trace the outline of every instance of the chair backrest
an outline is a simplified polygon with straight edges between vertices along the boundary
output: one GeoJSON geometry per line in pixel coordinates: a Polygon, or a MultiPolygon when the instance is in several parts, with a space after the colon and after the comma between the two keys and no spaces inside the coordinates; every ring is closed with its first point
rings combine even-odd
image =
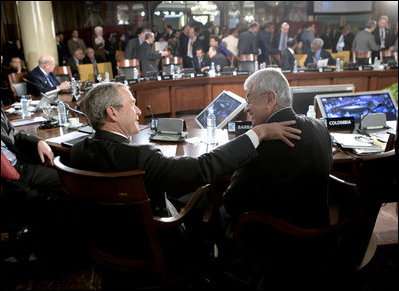
{"type": "Polygon", "coordinates": [[[357,51],[353,52],[353,61],[355,64],[358,60],[359,59],[366,59],[370,60],[371,56],[371,51],[361,52],[359,51],[355,52],[357,51]]]}
{"type": "Polygon", "coordinates": [[[387,63],[389,61],[397,61],[397,55],[398,53],[392,50],[384,50],[380,51],[380,61],[383,63],[387,63]]]}
{"type": "Polygon", "coordinates": [[[341,61],[344,61],[344,64],[346,64],[350,62],[350,51],[348,50],[345,50],[334,53],[331,53],[332,59],[333,57],[336,61],[337,58],[340,58],[341,61]]]}
{"type": "MultiPolygon", "coordinates": [[[[132,67],[136,67],[139,73],[139,76],[141,76],[140,63],[141,62],[137,59],[124,59],[126,60],[119,61],[117,62],[118,72],[119,75],[125,75],[127,79],[128,79],[126,74],[128,71],[129,69],[130,71],[134,68],[132,67]],[[126,68],[125,70],[122,68],[126,68]]],[[[133,74],[132,71],[131,74],[133,74]]],[[[133,79],[133,78],[134,77],[130,78],[133,79]]]]}
{"type": "Polygon", "coordinates": [[[306,60],[307,56],[307,54],[295,54],[295,59],[297,60],[299,68],[300,67],[304,67],[304,64],[306,60]]]}
{"type": "Polygon", "coordinates": [[[8,75],[9,85],[10,83],[10,88],[14,96],[15,97],[28,94],[27,93],[27,84],[23,79],[27,77],[28,74],[25,72],[21,73],[13,73],[8,75]]]}
{"type": "Polygon", "coordinates": [[[109,74],[109,78],[112,79],[113,79],[113,73],[112,66],[111,62],[105,62],[103,63],[97,63],[97,65],[98,73],[102,76],[102,80],[106,79],[105,78],[105,72],[108,72],[109,74]]]}
{"type": "Polygon", "coordinates": [[[257,61],[257,55],[255,54],[245,54],[241,55],[238,55],[238,60],[239,62],[248,61],[257,61]]]}
{"type": "Polygon", "coordinates": [[[93,64],[77,64],[77,67],[79,74],[80,79],[82,83],[86,82],[88,80],[92,81],[94,83],[95,81],[94,68],[93,64]]]}
{"type": "Polygon", "coordinates": [[[144,171],[140,170],[135,170],[123,172],[100,172],[86,171],[72,168],[63,163],[59,156],[54,159],[54,163],[66,191],[75,199],[87,205],[87,215],[84,220],[88,225],[87,229],[90,233],[88,238],[91,258],[98,264],[102,266],[112,266],[115,270],[134,271],[145,269],[162,274],[166,274],[165,264],[161,245],[153,221],[153,216],[143,179],[144,171]]]}
{"type": "Polygon", "coordinates": [[[304,228],[280,218],[274,217],[268,214],[259,212],[247,212],[238,217],[234,229],[233,237],[235,244],[248,261],[252,269],[252,276],[257,279],[260,273],[266,272],[281,271],[286,275],[290,272],[311,272],[323,274],[332,274],[329,272],[347,272],[356,271],[366,251],[370,238],[370,234],[363,235],[358,229],[365,217],[364,212],[364,202],[355,185],[330,176],[330,207],[336,211],[331,211],[337,218],[334,225],[315,228],[304,228]]]}
{"type": "Polygon", "coordinates": [[[61,82],[67,81],[71,81],[72,76],[72,72],[71,71],[70,66],[57,66],[54,68],[54,72],[58,80],[61,82]]]}
{"type": "Polygon", "coordinates": [[[179,65],[182,71],[183,67],[183,61],[182,57],[165,57],[163,58],[162,59],[162,68],[163,70],[164,66],[173,64],[174,65],[179,65]]]}

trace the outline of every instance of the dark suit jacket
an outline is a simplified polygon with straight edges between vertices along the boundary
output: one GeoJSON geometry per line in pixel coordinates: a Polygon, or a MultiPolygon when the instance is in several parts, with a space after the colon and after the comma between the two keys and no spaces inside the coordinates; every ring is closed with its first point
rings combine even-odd
{"type": "Polygon", "coordinates": [[[258,45],[257,41],[256,36],[251,30],[248,30],[241,33],[240,33],[239,37],[238,46],[238,55],[247,54],[258,54],[258,45]]]}
{"type": "Polygon", "coordinates": [[[295,58],[295,56],[290,52],[288,48],[286,48],[282,53],[282,69],[284,70],[288,70],[292,71],[294,66],[295,58]]]}
{"type": "MultiPolygon", "coordinates": [[[[320,55],[320,60],[323,59],[328,59],[328,65],[335,65],[335,60],[334,60],[329,52],[322,49],[320,55]]],[[[309,53],[304,63],[305,66],[310,63],[314,63],[313,56],[314,56],[314,52],[310,52],[312,53],[309,53]]]]}
{"type": "Polygon", "coordinates": [[[269,65],[269,54],[279,54],[279,53],[278,49],[274,47],[272,40],[272,35],[268,32],[264,30],[262,30],[258,33],[257,38],[258,46],[261,50],[262,53],[259,61],[260,63],[265,62],[269,65]]]}
{"type": "MultiPolygon", "coordinates": [[[[72,75],[76,79],[80,79],[80,77],[78,69],[76,64],[75,61],[74,57],[71,57],[67,59],[66,65],[69,66],[70,66],[72,75]]],[[[84,60],[80,60],[82,61],[79,61],[79,64],[84,64],[84,60]]]]}
{"type": "MultiPolygon", "coordinates": [[[[96,63],[100,63],[104,62],[104,59],[100,56],[95,55],[94,58],[95,56],[96,63]]],[[[86,55],[83,60],[83,64],[88,64],[93,63],[86,55]]]]}
{"type": "Polygon", "coordinates": [[[327,206],[329,174],[332,167],[332,147],[330,135],[326,127],[318,120],[296,114],[291,108],[286,108],[273,115],[267,123],[296,120],[294,127],[299,128],[302,132],[300,141],[295,141],[295,148],[288,147],[281,141],[272,141],[262,142],[257,149],[259,155],[243,167],[235,171],[231,180],[231,184],[223,196],[224,208],[230,216],[236,217],[242,213],[249,210],[262,211],[274,216],[285,219],[297,225],[308,227],[329,226],[329,212],[327,206]]]}
{"type": "Polygon", "coordinates": [[[102,171],[106,172],[113,171],[124,171],[136,169],[141,169],[145,170],[144,180],[152,205],[162,205],[162,201],[164,196],[164,192],[170,190],[194,191],[198,186],[214,181],[224,175],[231,173],[236,169],[252,158],[256,157],[257,154],[249,138],[245,135],[217,148],[211,152],[203,155],[197,158],[187,156],[176,158],[165,157],[160,150],[151,145],[144,145],[130,144],[127,138],[105,131],[97,130],[94,137],[83,141],[73,146],[70,155],[71,162],[73,167],[88,170],[102,171]]]}
{"type": "Polygon", "coordinates": [[[211,63],[210,58],[206,55],[204,55],[202,59],[201,66],[199,66],[199,61],[197,57],[195,56],[194,55],[193,61],[193,65],[197,73],[201,73],[201,68],[203,68],[211,65],[211,63]]]}
{"type": "Polygon", "coordinates": [[[221,53],[217,54],[210,59],[210,62],[215,64],[215,70],[217,65],[220,65],[220,69],[223,70],[224,67],[229,65],[228,61],[226,57],[226,56],[221,53]]]}
{"type": "Polygon", "coordinates": [[[161,58],[161,54],[153,52],[151,46],[148,42],[144,41],[140,47],[138,51],[138,59],[140,60],[141,72],[145,75],[146,75],[148,71],[158,71],[158,68],[156,63],[155,60],[161,58]]]}
{"type": "Polygon", "coordinates": [[[46,78],[44,74],[40,69],[39,67],[36,67],[29,73],[27,79],[33,83],[37,85],[36,86],[32,84],[28,83],[27,84],[27,89],[28,93],[33,95],[36,96],[40,96],[40,93],[44,93],[55,89],[60,83],[57,79],[55,74],[52,71],[49,75],[53,84],[53,86],[50,85],[46,78]]]}
{"type": "Polygon", "coordinates": [[[135,38],[130,40],[129,41],[125,49],[125,59],[137,59],[138,57],[138,51],[140,46],[140,42],[138,37],[135,38]]]}
{"type": "MultiPolygon", "coordinates": [[[[351,51],[352,49],[352,44],[355,37],[353,33],[351,33],[351,32],[344,36],[344,41],[345,45],[343,49],[343,50],[347,50],[351,51]]],[[[341,35],[341,33],[337,33],[336,37],[335,38],[333,43],[332,50],[335,54],[337,51],[336,47],[338,42],[341,35]]]]}

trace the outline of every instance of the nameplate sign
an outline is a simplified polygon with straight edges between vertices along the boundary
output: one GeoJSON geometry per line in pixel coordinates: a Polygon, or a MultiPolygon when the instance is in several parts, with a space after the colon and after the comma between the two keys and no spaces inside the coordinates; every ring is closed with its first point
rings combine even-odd
{"type": "Polygon", "coordinates": [[[228,125],[228,132],[244,132],[252,128],[252,122],[250,121],[237,121],[233,122],[229,122],[228,125]]]}
{"type": "Polygon", "coordinates": [[[198,77],[205,77],[205,74],[203,73],[196,73],[195,76],[198,77]]]}
{"type": "Polygon", "coordinates": [[[233,75],[233,71],[227,72],[223,72],[222,70],[221,75],[228,76],[232,76],[233,75]]]}
{"type": "Polygon", "coordinates": [[[138,82],[138,80],[136,79],[130,79],[132,80],[127,80],[129,85],[132,84],[137,84],[138,82]]]}
{"type": "Polygon", "coordinates": [[[341,117],[337,118],[327,118],[327,128],[330,129],[350,129],[355,127],[355,124],[354,117],[341,117]]]}
{"type": "Polygon", "coordinates": [[[249,72],[247,71],[238,71],[237,74],[238,76],[243,75],[249,75],[249,72]]]}
{"type": "Polygon", "coordinates": [[[170,75],[163,75],[162,78],[162,80],[169,80],[174,78],[170,75]]]}

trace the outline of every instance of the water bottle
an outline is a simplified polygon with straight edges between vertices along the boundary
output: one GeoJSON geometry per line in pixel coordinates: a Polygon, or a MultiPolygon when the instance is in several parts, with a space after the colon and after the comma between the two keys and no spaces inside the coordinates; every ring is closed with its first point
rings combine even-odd
{"type": "Polygon", "coordinates": [[[212,61],[211,66],[211,67],[208,73],[209,77],[214,77],[216,76],[215,65],[212,61]]]}
{"type": "Polygon", "coordinates": [[[67,119],[66,108],[64,104],[61,100],[58,100],[58,116],[59,124],[60,126],[64,126],[67,125],[67,119]]]}
{"type": "Polygon", "coordinates": [[[339,58],[337,58],[336,61],[336,71],[339,72],[341,71],[341,62],[339,58]]]}
{"type": "Polygon", "coordinates": [[[374,70],[379,70],[379,64],[380,66],[378,58],[376,57],[375,56],[373,67],[374,70]]]}
{"type": "Polygon", "coordinates": [[[107,72],[105,72],[105,76],[104,81],[106,83],[110,82],[109,73],[107,72]]]}
{"type": "Polygon", "coordinates": [[[135,66],[133,69],[133,78],[134,80],[138,80],[139,76],[138,78],[138,70],[135,66]]]}
{"type": "Polygon", "coordinates": [[[316,114],[314,109],[314,105],[309,105],[308,110],[306,115],[307,117],[316,118],[316,114]]]}
{"type": "Polygon", "coordinates": [[[258,71],[258,61],[255,61],[255,72],[258,71]]]}
{"type": "Polygon", "coordinates": [[[208,144],[211,145],[215,145],[217,144],[216,137],[216,117],[214,114],[213,107],[209,107],[208,111],[207,122],[207,134],[208,144]]]}
{"type": "Polygon", "coordinates": [[[170,66],[170,74],[172,77],[172,79],[175,79],[174,65],[172,63],[170,66]]]}
{"type": "Polygon", "coordinates": [[[21,104],[22,116],[23,118],[28,117],[30,116],[29,107],[29,102],[26,98],[25,95],[21,95],[21,99],[20,100],[21,104]]]}
{"type": "Polygon", "coordinates": [[[73,96],[76,96],[77,90],[77,85],[76,81],[74,77],[72,77],[71,80],[71,88],[73,96]]]}
{"type": "Polygon", "coordinates": [[[294,62],[293,71],[293,73],[297,73],[298,71],[298,63],[296,59],[294,62]]]}

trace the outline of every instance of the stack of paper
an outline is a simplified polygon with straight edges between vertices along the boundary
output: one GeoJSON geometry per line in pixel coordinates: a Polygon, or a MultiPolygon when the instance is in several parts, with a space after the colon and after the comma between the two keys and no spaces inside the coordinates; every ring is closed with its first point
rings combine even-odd
{"type": "Polygon", "coordinates": [[[349,148],[354,149],[354,152],[358,154],[365,154],[376,153],[384,151],[385,144],[382,143],[372,138],[365,136],[366,135],[355,134],[335,133],[331,133],[334,142],[340,145],[344,148],[349,148]]]}

